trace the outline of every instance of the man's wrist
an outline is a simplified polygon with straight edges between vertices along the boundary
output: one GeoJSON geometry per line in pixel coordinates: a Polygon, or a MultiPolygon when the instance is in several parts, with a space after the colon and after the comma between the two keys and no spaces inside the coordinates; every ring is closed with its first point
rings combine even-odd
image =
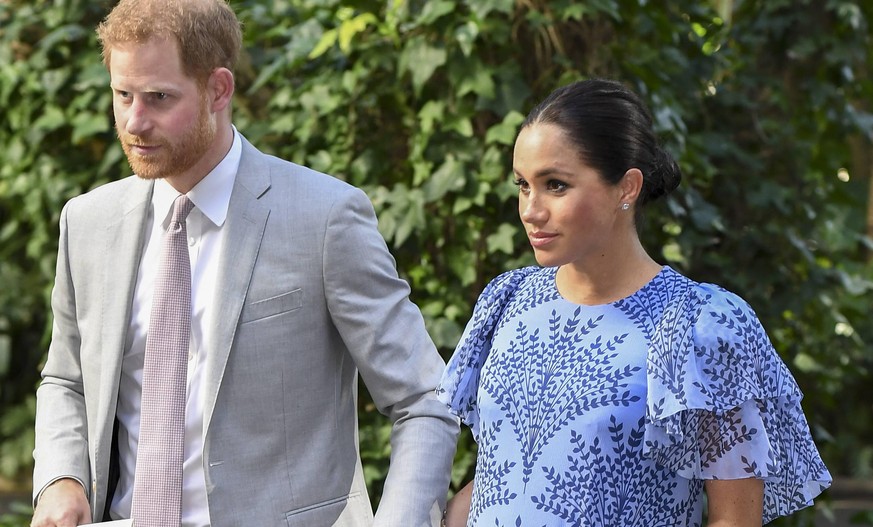
{"type": "Polygon", "coordinates": [[[53,485],[66,481],[75,482],[81,487],[87,499],[89,496],[87,490],[83,481],[76,477],[67,475],[62,476],[58,476],[44,485],[33,499],[33,506],[35,507],[47,489],[53,485]]]}

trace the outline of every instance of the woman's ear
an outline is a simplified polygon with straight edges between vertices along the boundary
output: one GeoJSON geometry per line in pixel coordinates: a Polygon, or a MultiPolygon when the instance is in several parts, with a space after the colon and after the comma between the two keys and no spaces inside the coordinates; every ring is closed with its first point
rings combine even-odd
{"type": "Polygon", "coordinates": [[[219,112],[230,106],[235,88],[235,83],[233,73],[225,67],[218,67],[211,73],[207,82],[207,92],[209,99],[210,109],[214,112],[219,112]]]}
{"type": "Polygon", "coordinates": [[[643,184],[643,173],[637,168],[630,168],[625,173],[619,183],[619,186],[621,190],[621,203],[635,204],[641,192],[643,184]]]}

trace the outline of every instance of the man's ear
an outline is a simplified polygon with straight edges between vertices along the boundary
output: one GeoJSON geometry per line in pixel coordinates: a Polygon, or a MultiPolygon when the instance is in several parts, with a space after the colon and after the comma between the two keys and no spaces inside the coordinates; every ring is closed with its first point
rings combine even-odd
{"type": "Polygon", "coordinates": [[[641,192],[643,184],[643,173],[637,168],[630,168],[625,173],[619,183],[619,186],[621,190],[621,202],[624,203],[635,204],[641,192]]]}
{"type": "Polygon", "coordinates": [[[230,106],[235,88],[235,83],[233,73],[225,67],[218,67],[210,75],[208,79],[206,88],[209,101],[210,110],[216,113],[221,111],[230,106]]]}

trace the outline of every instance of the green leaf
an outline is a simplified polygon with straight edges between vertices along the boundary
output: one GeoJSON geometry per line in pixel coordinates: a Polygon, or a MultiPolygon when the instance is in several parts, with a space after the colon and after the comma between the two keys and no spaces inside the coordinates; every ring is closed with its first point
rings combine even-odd
{"type": "Polygon", "coordinates": [[[441,199],[449,192],[453,190],[458,190],[463,187],[465,183],[463,167],[458,161],[455,156],[450,154],[446,158],[437,170],[425,184],[423,188],[423,194],[425,203],[433,202],[441,199]]]}
{"type": "Polygon", "coordinates": [[[315,18],[310,18],[290,29],[291,38],[284,47],[284,60],[293,65],[306,58],[315,58],[328,50],[337,41],[335,36],[333,42],[323,44],[324,29],[320,23],[315,18]],[[317,48],[322,45],[327,45],[322,51],[317,48]],[[316,54],[317,50],[321,52],[316,54]]]}
{"type": "Polygon", "coordinates": [[[75,115],[72,119],[73,129],[71,140],[72,144],[81,144],[83,140],[97,134],[110,131],[110,124],[106,114],[90,113],[83,112],[75,115]]]}
{"type": "Polygon", "coordinates": [[[376,17],[371,13],[363,13],[349,20],[343,21],[339,28],[338,39],[340,49],[346,54],[349,54],[351,50],[351,42],[354,36],[364,31],[369,26],[377,23],[376,17]]]}
{"type": "Polygon", "coordinates": [[[318,85],[313,87],[309,90],[299,95],[300,104],[307,110],[314,113],[323,115],[332,113],[338,108],[342,101],[342,96],[333,92],[329,86],[325,85],[318,85]]]}
{"type": "Polygon", "coordinates": [[[495,98],[482,98],[478,101],[482,109],[487,109],[500,116],[505,116],[509,113],[526,107],[524,103],[531,93],[528,85],[522,80],[524,76],[520,70],[517,63],[505,63],[494,70],[492,74],[496,88],[495,98]]]}
{"type": "Polygon", "coordinates": [[[431,45],[422,37],[415,37],[404,47],[399,60],[400,72],[411,72],[413,88],[418,93],[426,82],[432,77],[437,68],[445,64],[447,57],[446,50],[441,46],[431,45]]]}
{"type": "Polygon", "coordinates": [[[443,119],[444,115],[445,101],[432,100],[427,102],[426,102],[418,114],[421,132],[425,135],[429,135],[433,133],[434,127],[434,123],[443,119]]]}
{"type": "Polygon", "coordinates": [[[429,320],[426,325],[428,333],[438,348],[446,348],[455,346],[460,338],[462,330],[458,323],[443,317],[429,320]]]}
{"type": "Polygon", "coordinates": [[[472,54],[475,41],[479,34],[479,26],[473,21],[467,21],[467,22],[457,27],[455,31],[455,39],[465,57],[470,57],[472,54]]]}
{"type": "Polygon", "coordinates": [[[469,251],[462,251],[450,250],[448,256],[448,263],[454,275],[462,286],[467,286],[475,282],[476,276],[475,255],[469,251]]]}
{"type": "Polygon", "coordinates": [[[466,2],[478,20],[484,20],[493,10],[504,14],[511,14],[515,6],[515,0],[467,0],[466,2]]]}
{"type": "MultiPolygon", "coordinates": [[[[426,222],[424,205],[425,201],[422,191],[418,189],[410,189],[407,193],[403,194],[396,192],[392,192],[394,202],[392,208],[396,207],[399,214],[395,215],[396,223],[396,227],[393,233],[393,240],[395,245],[399,246],[403,244],[412,233],[425,226],[426,222]]],[[[399,191],[404,187],[398,187],[399,191]]]]}
{"type": "Polygon", "coordinates": [[[514,144],[515,139],[518,133],[518,128],[525,118],[520,112],[510,111],[501,122],[488,129],[485,140],[487,144],[496,144],[510,145],[514,144]]]}
{"type": "Polygon", "coordinates": [[[519,228],[514,225],[503,223],[498,227],[497,231],[487,237],[487,245],[489,253],[494,253],[501,252],[505,254],[513,254],[515,243],[519,228]]]}
{"type": "Polygon", "coordinates": [[[325,53],[337,43],[338,37],[338,29],[330,29],[332,30],[325,31],[317,43],[312,49],[308,56],[309,59],[314,59],[319,57],[325,53]]]}
{"type": "Polygon", "coordinates": [[[67,120],[67,119],[63,111],[58,106],[48,106],[33,124],[33,128],[41,133],[41,135],[55,130],[65,125],[67,120]]]}
{"type": "Polygon", "coordinates": [[[485,65],[481,65],[471,72],[465,72],[457,88],[457,93],[459,97],[463,96],[469,93],[474,93],[484,98],[491,99],[495,98],[495,84],[490,71],[485,65]]]}
{"type": "Polygon", "coordinates": [[[432,24],[437,20],[445,15],[452,13],[455,10],[456,2],[449,0],[431,0],[425,3],[421,13],[416,21],[418,25],[425,26],[432,24]]]}
{"type": "Polygon", "coordinates": [[[454,131],[463,137],[470,138],[473,136],[474,132],[472,123],[469,118],[462,116],[457,116],[457,115],[446,122],[446,129],[454,131]]]}

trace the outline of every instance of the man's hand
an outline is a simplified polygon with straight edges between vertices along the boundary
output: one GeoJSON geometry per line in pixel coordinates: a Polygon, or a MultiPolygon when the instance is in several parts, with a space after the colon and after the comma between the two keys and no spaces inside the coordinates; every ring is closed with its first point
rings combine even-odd
{"type": "Polygon", "coordinates": [[[66,478],[55,481],[42,492],[34,512],[31,527],[73,527],[91,522],[90,507],[83,488],[79,482],[73,479],[66,478]]]}

